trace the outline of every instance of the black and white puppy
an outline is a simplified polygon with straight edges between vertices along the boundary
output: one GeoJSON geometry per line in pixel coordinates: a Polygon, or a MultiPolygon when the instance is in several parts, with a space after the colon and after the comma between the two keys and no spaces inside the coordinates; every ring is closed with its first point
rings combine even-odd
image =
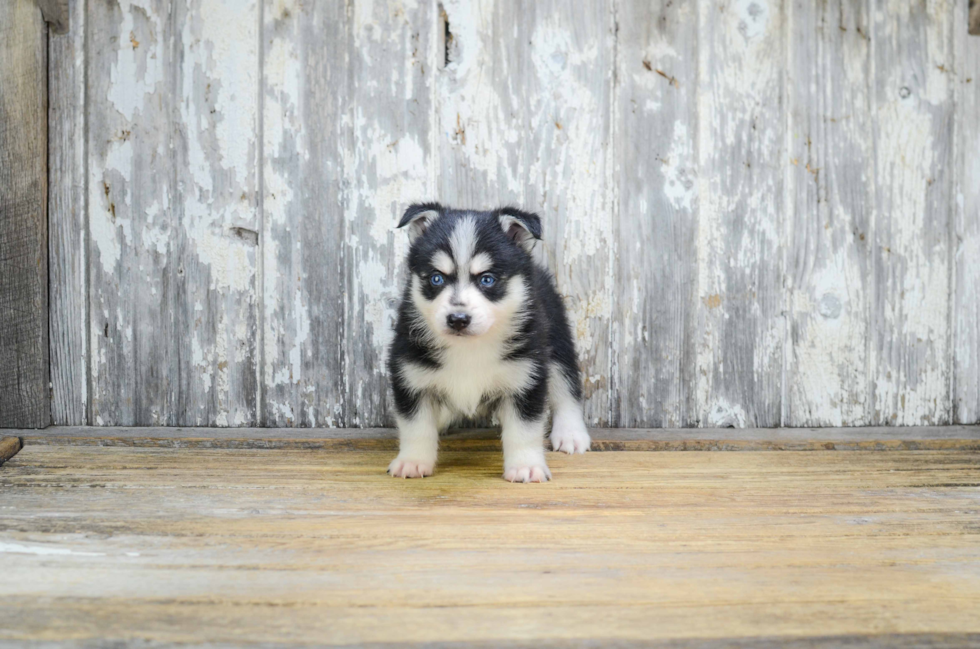
{"type": "Polygon", "coordinates": [[[549,410],[552,416],[551,446],[556,451],[584,453],[592,443],[583,421],[580,378],[574,345],[566,313],[549,271],[533,261],[530,253],[542,233],[539,216],[510,208],[487,212],[456,210],[433,203],[410,206],[397,227],[409,226],[408,279],[400,306],[388,362],[401,450],[387,471],[394,477],[424,477],[432,474],[437,460],[438,433],[459,419],[496,413],[502,428],[505,479],[514,482],[543,482],[551,478],[544,451],[544,436],[549,410]]]}

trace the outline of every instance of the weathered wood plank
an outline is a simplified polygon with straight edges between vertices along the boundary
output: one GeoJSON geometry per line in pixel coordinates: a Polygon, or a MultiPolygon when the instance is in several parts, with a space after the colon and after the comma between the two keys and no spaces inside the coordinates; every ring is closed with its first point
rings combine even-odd
{"type": "Polygon", "coordinates": [[[432,93],[438,61],[434,39],[437,22],[437,3],[428,2],[415,4],[359,3],[353,4],[346,60],[350,91],[349,119],[352,131],[345,169],[346,195],[344,253],[346,294],[344,379],[346,383],[346,425],[351,426],[379,426],[394,423],[388,409],[385,351],[390,341],[404,278],[401,268],[409,244],[406,233],[394,229],[407,205],[432,197],[435,191],[434,106],[432,93]]]}
{"type": "Polygon", "coordinates": [[[616,19],[618,23],[614,141],[616,165],[615,186],[618,197],[616,290],[612,297],[613,336],[610,422],[623,426],[693,426],[700,420],[696,404],[697,252],[698,165],[697,152],[697,7],[695,2],[650,2],[629,0],[616,5],[616,19]]]}
{"type": "Polygon", "coordinates": [[[91,323],[92,420],[96,423],[241,425],[255,422],[256,385],[255,336],[256,323],[255,276],[257,161],[257,5],[229,8],[226,15],[218,2],[191,8],[160,2],[139,5],[125,4],[96,7],[91,16],[89,112],[89,231],[94,244],[89,261],[92,288],[91,323]]]}
{"type": "Polygon", "coordinates": [[[698,280],[700,307],[697,349],[698,404],[701,426],[778,426],[781,422],[785,326],[783,316],[784,179],[786,159],[783,99],[783,71],[785,63],[785,12],[782,0],[743,2],[699,2],[698,158],[699,162],[698,280]]]}
{"type": "Polygon", "coordinates": [[[346,426],[346,360],[344,354],[345,302],[344,166],[352,144],[348,96],[348,17],[344,6],[336,3],[263,2],[262,127],[262,307],[261,424],[268,426],[346,426]]]}
{"type": "Polygon", "coordinates": [[[47,211],[47,48],[46,27],[33,0],[8,0],[0,4],[0,427],[46,427],[51,421],[49,398],[47,211]]]}
{"type": "Polygon", "coordinates": [[[88,414],[88,346],[89,342],[87,236],[85,157],[85,48],[86,20],[83,0],[71,0],[68,8],[73,29],[63,35],[49,36],[48,90],[49,94],[48,130],[49,188],[49,264],[50,336],[51,414],[54,425],[90,425],[88,414]]]}
{"type": "MultiPolygon", "coordinates": [[[[952,422],[957,423],[980,423],[980,152],[980,46],[980,39],[967,36],[954,18],[954,33],[957,46],[954,83],[956,102],[956,121],[953,145],[955,153],[955,221],[953,225],[954,289],[951,307],[953,311],[952,368],[952,422]]],[[[980,23],[980,2],[975,7],[980,23]]]]}
{"type": "MultiPolygon", "coordinates": [[[[968,32],[972,35],[980,35],[980,1],[976,0],[969,0],[968,9],[968,32]]],[[[958,24],[954,26],[958,27],[958,24]]]]}
{"type": "Polygon", "coordinates": [[[446,453],[437,475],[425,480],[394,480],[382,473],[390,453],[283,452],[81,448],[28,446],[3,469],[5,515],[0,520],[0,546],[8,560],[0,587],[0,625],[3,641],[176,643],[284,644],[484,641],[488,647],[516,641],[556,647],[572,640],[610,647],[629,640],[789,637],[865,636],[945,633],[956,639],[980,631],[980,547],[975,520],[978,453],[601,453],[553,459],[554,482],[543,485],[512,485],[500,480],[498,453],[446,453]]]}
{"type": "Polygon", "coordinates": [[[90,285],[89,322],[90,421],[97,425],[178,424],[179,354],[191,352],[177,345],[178,286],[185,271],[178,253],[179,222],[175,210],[181,190],[176,186],[172,132],[177,126],[180,90],[175,86],[175,8],[169,0],[153,0],[138,4],[125,0],[119,3],[90,3],[88,7],[86,120],[88,133],[86,156],[88,163],[87,192],[88,229],[91,244],[87,258],[90,285]]]}
{"type": "Polygon", "coordinates": [[[258,233],[259,34],[259,0],[225,3],[215,0],[198,3],[177,3],[173,6],[174,36],[173,84],[178,103],[171,132],[176,193],[172,205],[169,265],[177,268],[173,286],[175,303],[174,326],[176,353],[174,360],[178,385],[168,387],[174,394],[173,424],[182,425],[242,426],[256,423],[257,387],[257,301],[256,280],[258,233]]]}
{"type": "Polygon", "coordinates": [[[875,1],[872,39],[875,75],[875,166],[876,205],[872,226],[873,294],[869,326],[872,336],[869,361],[873,392],[871,423],[905,425],[940,424],[950,422],[950,237],[953,180],[952,141],[953,112],[951,74],[953,61],[952,2],[929,2],[898,5],[875,1]]]}
{"type": "Polygon", "coordinates": [[[874,148],[871,103],[871,24],[866,6],[845,0],[816,3],[795,0],[791,5],[788,75],[790,217],[786,237],[788,319],[784,426],[843,426],[867,424],[873,420],[869,413],[867,356],[871,255],[870,218],[874,208],[874,148]]]}

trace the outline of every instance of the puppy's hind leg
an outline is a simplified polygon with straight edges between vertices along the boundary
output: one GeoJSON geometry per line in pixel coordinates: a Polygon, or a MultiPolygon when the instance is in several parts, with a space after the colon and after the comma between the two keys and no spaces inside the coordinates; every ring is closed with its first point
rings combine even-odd
{"type": "Polygon", "coordinates": [[[587,452],[591,445],[591,439],[585,425],[581,403],[569,383],[569,379],[558,364],[552,363],[550,368],[548,401],[553,414],[552,430],[550,437],[552,449],[570,454],[587,452]]]}
{"type": "Polygon", "coordinates": [[[388,472],[392,477],[419,478],[432,475],[434,470],[437,458],[439,426],[441,422],[441,406],[427,398],[420,398],[414,413],[407,415],[395,415],[399,434],[399,454],[389,465],[388,472]]]}

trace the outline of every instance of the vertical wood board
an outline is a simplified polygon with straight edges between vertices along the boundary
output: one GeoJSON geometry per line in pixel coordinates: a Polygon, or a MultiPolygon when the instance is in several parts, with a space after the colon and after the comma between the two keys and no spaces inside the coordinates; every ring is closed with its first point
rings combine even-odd
{"type": "Polygon", "coordinates": [[[268,426],[347,426],[343,344],[345,326],[343,265],[344,153],[350,147],[349,124],[346,115],[348,100],[348,19],[345,8],[334,3],[311,5],[285,1],[263,3],[262,132],[262,260],[261,395],[262,424],[268,426]]]}
{"type": "Polygon", "coordinates": [[[174,30],[173,89],[178,100],[170,135],[173,154],[174,183],[171,275],[175,299],[174,334],[176,376],[174,418],[179,425],[248,426],[257,423],[257,277],[258,217],[259,63],[258,54],[259,0],[198,0],[175,3],[173,8],[174,30]]]}
{"type": "MultiPolygon", "coordinates": [[[[953,311],[952,368],[952,423],[980,424],[980,39],[964,33],[961,24],[964,8],[959,7],[953,17],[956,48],[955,75],[951,82],[955,84],[956,116],[954,147],[956,184],[954,192],[955,212],[951,253],[954,257],[953,295],[951,307],[953,311]]],[[[980,24],[980,4],[975,12],[980,24]]]]}
{"type": "Polygon", "coordinates": [[[869,424],[867,353],[871,254],[870,217],[874,209],[874,146],[871,107],[872,73],[870,19],[866,6],[846,0],[834,0],[821,4],[797,0],[791,4],[788,83],[789,159],[781,161],[789,171],[790,215],[786,240],[786,285],[789,328],[787,340],[785,426],[849,426],[869,424]]]}
{"type": "Polygon", "coordinates": [[[46,27],[33,0],[5,0],[0,6],[0,427],[43,428],[50,423],[48,348],[47,164],[47,84],[46,27]]]}
{"type": "Polygon", "coordinates": [[[875,208],[872,219],[872,310],[870,318],[870,377],[872,381],[871,423],[902,426],[950,423],[950,258],[949,243],[952,209],[952,59],[951,4],[941,1],[896,6],[882,2],[875,3],[872,42],[874,64],[875,208]]]}
{"type": "Polygon", "coordinates": [[[170,0],[124,1],[117,3],[89,2],[86,39],[87,72],[86,110],[88,174],[87,179],[89,298],[89,324],[90,418],[93,425],[178,425],[176,402],[180,384],[176,327],[179,309],[176,283],[183,280],[184,268],[178,255],[180,225],[175,218],[177,192],[171,133],[176,126],[179,93],[175,85],[175,9],[170,0]]]}
{"type": "Polygon", "coordinates": [[[85,56],[86,14],[84,0],[71,0],[68,4],[70,31],[61,35],[49,34],[48,90],[49,94],[48,129],[49,190],[48,221],[49,277],[50,321],[50,371],[52,387],[51,420],[56,425],[90,425],[88,413],[89,397],[88,347],[89,341],[87,260],[88,244],[86,200],[85,99],[86,95],[85,56]]]}
{"type": "Polygon", "coordinates": [[[610,315],[614,333],[611,356],[610,419],[620,426],[686,427],[698,424],[696,393],[698,233],[698,55],[696,2],[650,2],[629,0],[616,4],[617,41],[616,90],[614,121],[614,199],[617,205],[616,278],[610,315]]]}
{"type": "Polygon", "coordinates": [[[785,50],[785,3],[779,0],[713,2],[701,0],[699,10],[698,158],[699,162],[698,285],[700,304],[697,353],[699,423],[704,426],[776,426],[781,424],[785,322],[783,316],[784,167],[786,160],[783,94],[785,50]]]}

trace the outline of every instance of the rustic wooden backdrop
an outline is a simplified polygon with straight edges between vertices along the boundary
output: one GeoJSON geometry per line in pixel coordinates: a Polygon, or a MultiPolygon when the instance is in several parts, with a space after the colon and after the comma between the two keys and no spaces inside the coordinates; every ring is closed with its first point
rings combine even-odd
{"type": "Polygon", "coordinates": [[[51,405],[57,425],[372,426],[390,423],[383,359],[398,295],[406,236],[392,228],[408,202],[426,199],[479,208],[511,203],[542,214],[551,262],[571,311],[586,381],[588,421],[607,426],[827,426],[975,423],[980,415],[980,39],[967,34],[967,0],[575,0],[313,1],[275,0],[71,0],[71,30],[49,38],[51,405]]]}

